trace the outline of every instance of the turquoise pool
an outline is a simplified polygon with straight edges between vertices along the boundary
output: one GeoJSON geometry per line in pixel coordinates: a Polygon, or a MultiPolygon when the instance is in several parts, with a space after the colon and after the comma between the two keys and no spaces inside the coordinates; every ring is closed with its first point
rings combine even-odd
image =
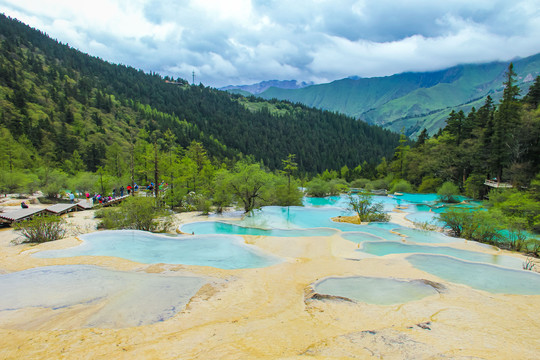
{"type": "Polygon", "coordinates": [[[325,279],[313,285],[315,292],[320,294],[343,297],[359,302],[381,305],[393,305],[421,299],[425,297],[438,294],[437,290],[431,286],[419,280],[405,280],[389,278],[381,278],[356,276],[358,277],[330,278],[325,279]]]}
{"type": "Polygon", "coordinates": [[[180,227],[180,230],[185,233],[193,233],[198,235],[205,234],[218,234],[241,235],[269,236],[286,237],[315,236],[333,236],[338,231],[326,228],[314,229],[265,229],[241,226],[226,222],[216,221],[210,221],[208,222],[196,222],[186,224],[180,227]]]}
{"type": "Polygon", "coordinates": [[[444,222],[440,221],[438,217],[439,213],[433,212],[414,212],[405,216],[406,218],[414,223],[424,224],[424,223],[440,227],[444,226],[444,222]]]}
{"type": "Polygon", "coordinates": [[[450,237],[443,234],[439,232],[416,229],[403,227],[392,229],[394,231],[406,236],[406,240],[407,242],[436,244],[447,243],[464,242],[465,240],[458,238],[450,237]]]}
{"type": "Polygon", "coordinates": [[[489,264],[502,266],[515,269],[522,269],[522,265],[523,261],[515,257],[500,255],[492,255],[480,252],[470,251],[443,246],[410,245],[397,242],[365,242],[362,248],[357,251],[365,252],[373,255],[382,256],[392,254],[400,254],[415,253],[430,254],[445,255],[473,262],[479,262],[489,264]]]}
{"type": "Polygon", "coordinates": [[[435,255],[414,254],[406,258],[414,267],[448,281],[466,285],[471,287],[493,293],[497,293],[527,295],[540,295],[540,274],[531,271],[508,269],[496,266],[478,263],[469,262],[445,256],[435,255]]]}
{"type": "Polygon", "coordinates": [[[37,257],[46,258],[68,257],[89,255],[94,256],[111,256],[120,257],[142,263],[161,263],[209,266],[224,269],[258,268],[273,265],[282,261],[278,258],[264,253],[254,246],[245,244],[241,237],[220,235],[205,235],[163,236],[141,231],[127,230],[119,230],[115,231],[102,231],[80,236],[84,241],[81,245],[66,249],[42,251],[33,255],[37,257]]]}

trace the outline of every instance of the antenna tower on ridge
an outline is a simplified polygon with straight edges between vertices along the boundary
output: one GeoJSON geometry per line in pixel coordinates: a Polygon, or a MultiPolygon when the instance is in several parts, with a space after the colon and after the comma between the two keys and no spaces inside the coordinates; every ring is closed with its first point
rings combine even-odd
{"type": "Polygon", "coordinates": [[[195,77],[195,73],[193,70],[192,75],[192,85],[194,85],[195,77]]]}

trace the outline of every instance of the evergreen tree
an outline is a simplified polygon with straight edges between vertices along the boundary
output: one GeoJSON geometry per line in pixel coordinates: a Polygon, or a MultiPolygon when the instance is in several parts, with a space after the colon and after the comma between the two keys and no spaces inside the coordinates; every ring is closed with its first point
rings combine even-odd
{"type": "Polygon", "coordinates": [[[540,103],[540,76],[537,76],[534,83],[531,86],[526,96],[524,97],[524,101],[529,104],[535,109],[537,108],[540,103]]]}
{"type": "Polygon", "coordinates": [[[426,140],[430,139],[429,138],[429,135],[426,128],[423,128],[423,129],[419,135],[416,142],[414,146],[417,147],[418,147],[424,144],[426,140]]]}
{"type": "Polygon", "coordinates": [[[447,131],[454,137],[456,145],[459,146],[463,139],[464,135],[464,127],[465,117],[464,113],[461,109],[459,112],[452,111],[449,116],[446,122],[447,124],[445,130],[447,131]]]}
{"type": "Polygon", "coordinates": [[[519,94],[519,88],[515,83],[515,78],[516,74],[513,69],[513,64],[510,62],[506,75],[505,86],[500,104],[494,118],[493,130],[493,134],[491,138],[491,152],[490,163],[496,175],[498,182],[502,181],[503,173],[503,169],[510,164],[512,157],[512,150],[517,144],[516,133],[515,131],[520,120],[520,106],[517,98],[519,94]]]}
{"type": "Polygon", "coordinates": [[[298,164],[294,161],[296,156],[295,154],[289,154],[286,159],[282,160],[283,168],[283,170],[287,176],[288,180],[288,192],[287,190],[288,197],[290,197],[291,191],[291,177],[294,171],[295,172],[298,168],[298,164]]]}

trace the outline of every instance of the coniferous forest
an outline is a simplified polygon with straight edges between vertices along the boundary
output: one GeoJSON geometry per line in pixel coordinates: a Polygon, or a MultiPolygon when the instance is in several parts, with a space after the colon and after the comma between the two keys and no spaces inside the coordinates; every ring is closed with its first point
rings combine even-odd
{"type": "Polygon", "coordinates": [[[18,21],[2,15],[0,19],[0,79],[2,110],[0,121],[3,137],[14,138],[14,143],[25,150],[16,152],[27,159],[25,166],[43,164],[66,171],[74,170],[95,172],[100,166],[110,169],[114,158],[126,164],[130,146],[138,141],[149,142],[152,135],[164,140],[164,136],[168,131],[168,142],[184,149],[193,141],[200,142],[213,161],[233,161],[249,154],[270,169],[277,169],[288,154],[295,154],[300,172],[314,173],[347,165],[353,167],[365,162],[376,163],[384,156],[390,156],[397,143],[398,135],[339,114],[311,109],[299,104],[244,98],[200,85],[190,85],[183,79],[172,79],[155,74],[148,74],[127,66],[111,64],[97,58],[89,56],[56,41],[18,21]]]}

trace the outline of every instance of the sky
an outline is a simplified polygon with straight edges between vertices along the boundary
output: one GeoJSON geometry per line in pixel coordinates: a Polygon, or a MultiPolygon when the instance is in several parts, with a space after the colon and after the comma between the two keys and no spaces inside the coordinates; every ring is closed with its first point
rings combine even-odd
{"type": "Polygon", "coordinates": [[[262,0],[0,0],[0,11],[44,32],[61,42],[108,61],[191,81],[195,71],[195,82],[214,87],[257,83],[264,80],[293,80],[322,83],[351,76],[369,77],[390,75],[408,71],[429,71],[442,69],[459,64],[509,60],[540,53],[540,0],[262,0]]]}

